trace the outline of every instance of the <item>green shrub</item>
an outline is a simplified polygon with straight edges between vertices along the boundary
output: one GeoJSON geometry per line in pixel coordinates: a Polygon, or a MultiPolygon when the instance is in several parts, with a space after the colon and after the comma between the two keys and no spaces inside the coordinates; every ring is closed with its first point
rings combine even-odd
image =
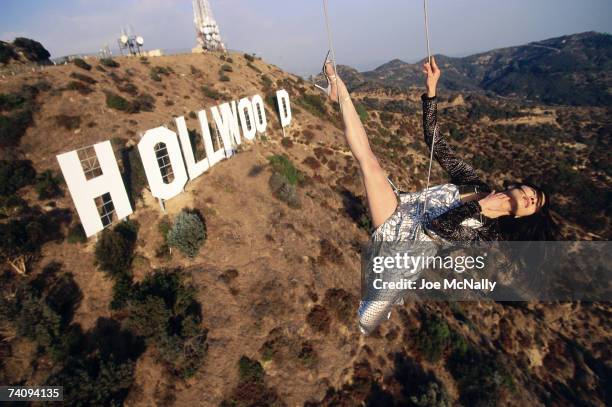
{"type": "Polygon", "coordinates": [[[0,146],[15,146],[19,144],[21,138],[33,121],[33,113],[37,108],[36,97],[39,92],[38,88],[28,85],[24,85],[18,93],[4,94],[0,94],[0,111],[15,111],[9,115],[0,115],[0,146]]]}
{"type": "Polygon", "coordinates": [[[129,101],[122,97],[114,93],[110,92],[106,92],[106,103],[107,107],[124,112],[128,112],[132,107],[129,101]]]}
{"type": "Polygon", "coordinates": [[[301,201],[298,194],[296,186],[289,183],[286,178],[281,175],[277,173],[273,173],[269,179],[269,186],[274,196],[278,199],[286,203],[293,208],[301,208],[301,201]]]}
{"type": "Polygon", "coordinates": [[[74,58],[72,62],[78,67],[85,70],[90,71],[92,68],[92,66],[86,62],[86,61],[81,58],[74,58]]]}
{"type": "Polygon", "coordinates": [[[155,109],[155,98],[151,95],[147,93],[140,93],[131,103],[129,111],[131,113],[137,113],[143,111],[150,112],[155,109]]]}
{"type": "Polygon", "coordinates": [[[204,85],[201,87],[202,93],[203,91],[204,96],[210,98],[214,100],[218,100],[222,98],[222,94],[220,93],[214,89],[204,85]]]}
{"type": "Polygon", "coordinates": [[[177,217],[170,231],[168,232],[167,237],[168,245],[177,248],[186,255],[190,257],[195,257],[206,238],[206,228],[204,223],[200,217],[194,213],[190,213],[186,211],[182,211],[177,217]]]}
{"type": "Polygon", "coordinates": [[[126,299],[124,309],[129,313],[125,325],[138,336],[144,338],[148,344],[155,346],[155,356],[175,373],[184,378],[192,376],[201,365],[207,350],[207,330],[203,328],[200,307],[195,298],[196,291],[194,287],[185,283],[180,270],[155,270],[141,282],[125,288],[130,291],[129,295],[123,295],[126,299]]]}
{"type": "Polygon", "coordinates": [[[270,164],[272,168],[273,173],[269,179],[269,186],[274,196],[278,199],[288,204],[290,207],[297,208],[301,207],[301,202],[297,190],[297,185],[303,183],[304,178],[302,173],[294,166],[287,156],[283,155],[273,155],[268,158],[270,164]]]}
{"type": "Polygon", "coordinates": [[[245,356],[242,356],[239,361],[239,380],[246,382],[262,382],[265,376],[265,372],[262,366],[257,360],[251,359],[245,356]]]}
{"type": "MultiPolygon", "coordinates": [[[[14,295],[6,301],[5,299],[0,299],[3,306],[0,315],[10,321],[15,328],[19,336],[29,338],[35,342],[39,351],[45,352],[56,362],[62,361],[70,352],[73,342],[73,335],[65,331],[72,317],[72,313],[77,307],[82,295],[71,275],[63,274],[59,276],[50,273],[49,280],[45,282],[45,288],[37,287],[36,281],[27,284],[23,283],[19,285],[14,295]]],[[[55,267],[52,263],[46,270],[55,271],[55,267]]]]}
{"type": "MultiPolygon", "coordinates": [[[[90,356],[82,355],[78,357],[71,356],[67,361],[67,365],[58,373],[54,374],[45,385],[62,386],[65,405],[76,406],[117,406],[124,405],[124,401],[128,395],[133,384],[135,375],[135,360],[119,360],[112,354],[103,354],[104,348],[90,356]]],[[[122,332],[116,335],[122,338],[127,335],[122,332]]]]}
{"type": "Polygon", "coordinates": [[[500,358],[493,355],[488,355],[472,347],[473,346],[467,346],[455,350],[450,357],[448,364],[448,368],[458,385],[460,396],[460,400],[463,405],[494,406],[498,405],[501,392],[504,387],[510,389],[514,386],[514,382],[500,358]]]}
{"type": "Polygon", "coordinates": [[[223,64],[221,67],[221,72],[233,72],[233,68],[228,64],[223,64]]]}
{"type": "Polygon", "coordinates": [[[58,197],[63,196],[63,192],[60,186],[61,182],[61,178],[55,176],[51,170],[47,170],[37,176],[35,188],[38,194],[38,199],[42,200],[45,199],[49,199],[58,197]]]}
{"type": "Polygon", "coordinates": [[[222,82],[229,82],[231,79],[227,76],[223,74],[220,74],[219,80],[222,82]]]}
{"type": "Polygon", "coordinates": [[[114,229],[105,229],[101,234],[96,244],[95,252],[96,262],[99,268],[114,277],[116,277],[127,274],[131,266],[137,236],[138,226],[134,221],[120,222],[114,229]]]}
{"type": "Polygon", "coordinates": [[[289,158],[285,155],[274,155],[267,158],[272,168],[273,172],[276,172],[284,176],[291,185],[297,185],[303,182],[303,175],[294,165],[289,158]]]}
{"type": "Polygon", "coordinates": [[[247,62],[247,67],[251,68],[251,69],[260,74],[262,73],[262,71],[250,62],[247,62]]]}
{"type": "Polygon", "coordinates": [[[155,66],[150,68],[150,74],[149,74],[151,79],[158,82],[162,80],[161,75],[169,75],[172,70],[170,67],[167,67],[155,66]]]}
{"type": "Polygon", "coordinates": [[[270,90],[273,84],[273,83],[271,79],[266,75],[262,75],[261,78],[260,78],[263,85],[265,91],[270,90]]]}
{"type": "Polygon", "coordinates": [[[120,66],[120,64],[111,58],[101,58],[99,61],[101,65],[111,68],[116,68],[120,66]]]}
{"type": "Polygon", "coordinates": [[[327,110],[325,106],[325,101],[322,96],[316,95],[304,94],[303,96],[299,97],[297,101],[308,111],[312,114],[318,117],[322,118],[327,115],[327,110]]]}
{"type": "Polygon", "coordinates": [[[77,223],[78,224],[72,225],[68,231],[67,240],[69,244],[85,243],[87,240],[84,230],[81,224],[77,223]]]}
{"type": "Polygon", "coordinates": [[[255,58],[253,55],[245,53],[244,56],[244,57],[248,62],[252,62],[256,59],[255,58]]]}
{"type": "Polygon", "coordinates": [[[360,103],[356,103],[356,105],[355,107],[358,114],[362,123],[366,123],[368,119],[368,114],[366,109],[365,106],[360,103]]]}
{"type": "Polygon", "coordinates": [[[82,95],[86,95],[92,93],[93,91],[91,88],[82,82],[78,81],[72,81],[67,84],[65,89],[79,92],[82,95]]]}
{"type": "Polygon", "coordinates": [[[136,96],[138,93],[138,88],[133,84],[129,82],[126,83],[121,85],[117,85],[117,89],[122,92],[126,93],[132,96],[136,96]]]}
{"type": "Polygon", "coordinates": [[[232,58],[231,57],[227,57],[226,60],[226,62],[231,63],[233,63],[234,62],[232,58]]]}
{"type": "Polygon", "coordinates": [[[149,74],[150,79],[154,81],[161,82],[162,79],[160,74],[154,70],[152,68],[149,74]]]}
{"type": "Polygon", "coordinates": [[[8,196],[0,196],[0,216],[9,217],[16,217],[22,215],[29,208],[25,200],[16,195],[10,195],[8,196]]]}
{"type": "Polygon", "coordinates": [[[8,94],[0,94],[0,111],[10,111],[21,108],[27,100],[21,94],[17,93],[10,93],[8,94]]]}
{"type": "Polygon", "coordinates": [[[434,363],[441,359],[444,353],[451,343],[451,330],[445,321],[436,316],[430,316],[428,317],[423,314],[422,325],[418,333],[416,340],[416,344],[420,351],[427,360],[434,363]]]}
{"type": "Polygon", "coordinates": [[[36,172],[32,166],[31,160],[0,160],[0,196],[8,196],[13,194],[21,188],[34,182],[36,177],[36,172]]]}
{"type": "Polygon", "coordinates": [[[239,382],[227,399],[221,402],[220,407],[235,407],[258,406],[282,406],[287,405],[280,398],[274,389],[268,388],[265,383],[265,373],[260,363],[256,360],[243,356],[239,361],[238,365],[239,369],[239,382]]]}
{"type": "Polygon", "coordinates": [[[63,114],[61,115],[53,116],[57,127],[62,127],[68,130],[74,130],[79,128],[81,124],[81,115],[67,115],[63,114]]]}

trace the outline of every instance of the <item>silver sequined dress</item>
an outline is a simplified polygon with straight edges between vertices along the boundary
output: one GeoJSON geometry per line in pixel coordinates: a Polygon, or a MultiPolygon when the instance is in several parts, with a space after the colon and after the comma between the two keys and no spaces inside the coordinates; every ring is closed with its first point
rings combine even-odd
{"type": "MultiPolygon", "coordinates": [[[[371,237],[373,244],[384,242],[386,244],[396,242],[424,242],[434,240],[424,231],[423,224],[445,213],[450,210],[462,205],[459,190],[457,186],[451,183],[430,187],[427,194],[427,211],[422,215],[423,206],[425,199],[425,190],[409,193],[399,193],[399,203],[395,212],[373,232],[371,237]]],[[[362,333],[367,334],[372,332],[381,322],[389,317],[392,306],[397,302],[401,301],[404,293],[396,292],[391,294],[387,292],[367,297],[372,299],[378,295],[395,295],[391,299],[387,297],[380,300],[366,301],[361,301],[359,309],[359,325],[362,333]]],[[[463,225],[475,228],[482,226],[478,220],[471,218],[465,220],[463,225]]],[[[419,277],[419,273],[415,273],[410,278],[415,279],[419,277]]]]}

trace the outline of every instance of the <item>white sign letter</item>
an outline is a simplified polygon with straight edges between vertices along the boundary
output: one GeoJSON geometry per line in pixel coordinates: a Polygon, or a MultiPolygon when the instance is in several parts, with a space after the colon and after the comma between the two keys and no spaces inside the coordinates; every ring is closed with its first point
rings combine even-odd
{"type": "Polygon", "coordinates": [[[224,103],[216,107],[212,107],[211,110],[217,128],[221,136],[223,142],[227,157],[233,155],[233,146],[241,144],[237,110],[235,101],[230,103],[224,103]]]}
{"type": "MultiPolygon", "coordinates": [[[[195,160],[195,155],[192,147],[188,129],[187,129],[184,117],[182,116],[175,119],[184,156],[186,163],[189,176],[191,180],[195,179],[209,169],[209,162],[207,158],[203,159],[197,163],[195,160]]],[[[204,136],[202,136],[203,142],[204,140],[204,136]]]]}
{"type": "Polygon", "coordinates": [[[94,199],[108,193],[111,197],[117,218],[122,219],[131,214],[132,210],[115,157],[110,141],[107,141],[93,145],[102,173],[100,176],[87,180],[76,150],[56,156],[87,237],[91,236],[101,231],[104,227],[94,199]]]}
{"type": "Polygon", "coordinates": [[[255,122],[258,133],[262,134],[266,132],[267,124],[266,114],[265,107],[263,100],[260,95],[254,95],[252,98],[252,103],[255,116],[255,122]]]}
{"type": "Polygon", "coordinates": [[[251,102],[248,98],[244,98],[240,100],[238,105],[239,115],[241,123],[242,129],[245,139],[249,140],[253,140],[255,136],[257,131],[253,109],[253,106],[251,102]]]}
{"type": "Polygon", "coordinates": [[[291,123],[292,117],[289,96],[285,89],[276,91],[278,110],[279,108],[279,115],[282,127],[286,127],[291,123]]]}
{"type": "Polygon", "coordinates": [[[165,127],[157,127],[146,132],[138,144],[138,148],[148,181],[153,196],[161,199],[168,200],[182,192],[185,185],[188,179],[176,133],[165,127]],[[173,171],[174,179],[169,183],[165,183],[163,177],[162,168],[173,171]],[[156,147],[160,143],[164,144],[166,149],[165,153],[159,157],[157,156],[156,147]]]}

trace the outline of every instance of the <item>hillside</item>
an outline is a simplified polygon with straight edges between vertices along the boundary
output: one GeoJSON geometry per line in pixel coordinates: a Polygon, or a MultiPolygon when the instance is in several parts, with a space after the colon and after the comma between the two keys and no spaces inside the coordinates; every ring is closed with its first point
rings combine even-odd
{"type": "MultiPolygon", "coordinates": [[[[184,406],[283,405],[536,405],[609,404],[609,306],[604,303],[418,303],[397,307],[390,320],[367,339],[359,334],[355,319],[360,289],[360,244],[367,240],[370,228],[358,168],[345,143],[337,110],[302,80],[252,56],[232,53],[229,59],[216,54],[166,56],[146,59],[121,58],[50,67],[0,80],[0,172],[3,182],[1,208],[0,382],[15,384],[63,384],[68,405],[184,406]],[[189,130],[198,133],[195,111],[257,93],[267,100],[269,131],[186,186],[183,194],[167,202],[164,214],[145,186],[134,147],[143,131],[163,124],[174,130],[173,116],[185,115],[189,130]],[[129,221],[108,229],[96,239],[85,240],[74,207],[61,178],[55,155],[111,139],[136,208],[129,221]],[[206,240],[191,258],[169,244],[169,230],[185,208],[204,222],[206,240]],[[274,90],[283,88],[291,95],[293,121],[284,138],[270,99],[274,90]]],[[[609,163],[610,109],[522,105],[494,97],[456,93],[441,102],[441,125],[461,154],[474,163],[492,185],[499,185],[504,177],[519,178],[533,172],[555,187],[559,197],[553,209],[566,238],[609,239],[609,163]],[[601,205],[584,214],[585,205],[601,205]]],[[[354,92],[370,137],[383,165],[404,190],[416,190],[425,184],[427,151],[421,135],[419,92],[374,88],[354,92]]],[[[437,168],[432,182],[444,182],[446,176],[437,168]]]]}
{"type": "Polygon", "coordinates": [[[21,37],[17,38],[11,43],[0,41],[0,68],[12,64],[25,64],[29,63],[44,64],[50,64],[50,54],[39,42],[26,38],[21,37]]]}
{"type": "MultiPolygon", "coordinates": [[[[441,86],[448,91],[488,91],[501,96],[515,96],[549,104],[592,106],[612,106],[612,96],[609,90],[612,85],[612,35],[589,32],[545,40],[520,46],[498,49],[461,58],[454,58],[441,55],[436,56],[438,62],[445,73],[441,80],[441,86]]],[[[371,85],[395,87],[405,89],[421,86],[423,60],[412,64],[396,59],[371,71],[350,75],[347,82],[353,88],[371,85]]]]}

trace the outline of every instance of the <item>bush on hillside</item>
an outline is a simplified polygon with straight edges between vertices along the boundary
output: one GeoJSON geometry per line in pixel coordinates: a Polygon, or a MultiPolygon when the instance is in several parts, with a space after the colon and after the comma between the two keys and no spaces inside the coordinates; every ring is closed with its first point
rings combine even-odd
{"type": "Polygon", "coordinates": [[[275,390],[268,388],[265,383],[265,372],[259,361],[242,356],[239,361],[238,365],[239,373],[239,379],[237,385],[228,398],[221,402],[220,407],[255,406],[281,406],[285,404],[278,395],[275,390]]]}
{"type": "Polygon", "coordinates": [[[274,155],[267,158],[271,166],[273,171],[281,175],[286,178],[288,182],[292,185],[297,185],[302,183],[304,178],[303,174],[296,168],[289,158],[285,155],[274,155]]]}
{"type": "Polygon", "coordinates": [[[133,113],[137,113],[143,111],[148,112],[152,112],[155,108],[155,98],[151,95],[147,93],[141,93],[132,101],[128,112],[133,113]]]}
{"type": "Polygon", "coordinates": [[[88,71],[92,69],[92,66],[86,62],[86,61],[81,58],[74,58],[72,62],[78,67],[80,68],[88,71]]]}
{"type": "Polygon", "coordinates": [[[199,251],[206,238],[206,228],[204,222],[197,214],[188,212],[184,210],[177,216],[172,227],[167,235],[167,241],[169,246],[177,248],[186,255],[190,257],[195,257],[199,251]]]}
{"type": "Polygon", "coordinates": [[[37,107],[36,97],[40,91],[36,86],[24,85],[18,92],[0,95],[0,110],[13,111],[11,115],[0,115],[0,146],[15,146],[19,144],[21,138],[33,121],[33,115],[37,107]]]}
{"type": "Polygon", "coordinates": [[[304,179],[303,175],[293,164],[286,155],[273,155],[268,158],[270,164],[273,172],[269,180],[269,186],[274,196],[278,199],[286,203],[293,208],[297,208],[301,207],[301,202],[297,190],[297,186],[303,183],[304,179]]]}
{"type": "Polygon", "coordinates": [[[228,64],[223,64],[221,67],[221,72],[233,72],[233,68],[228,64]]]}
{"type": "Polygon", "coordinates": [[[256,59],[255,58],[253,55],[245,53],[244,56],[244,57],[248,62],[252,62],[256,59]]]}
{"type": "Polygon", "coordinates": [[[61,127],[68,130],[74,130],[79,128],[81,124],[81,115],[67,115],[63,114],[61,115],[53,116],[57,127],[61,127]]]}
{"type": "Polygon", "coordinates": [[[8,196],[13,194],[23,187],[32,184],[36,177],[36,172],[32,166],[31,160],[0,160],[0,196],[8,196]]]}
{"type": "Polygon", "coordinates": [[[132,221],[121,222],[113,228],[107,228],[101,234],[96,245],[95,252],[96,262],[99,268],[114,277],[118,277],[122,275],[128,274],[132,262],[138,230],[138,225],[132,221]]]}
{"type": "Polygon", "coordinates": [[[84,243],[88,240],[87,239],[83,227],[79,222],[69,228],[67,236],[67,242],[71,244],[84,243]]]}
{"type": "Polygon", "coordinates": [[[111,58],[101,58],[99,61],[101,65],[111,68],[117,68],[121,65],[113,59],[111,58]]]}
{"type": "Polygon", "coordinates": [[[226,76],[228,75],[220,74],[219,80],[222,82],[227,82],[231,81],[230,77],[226,76]]]}
{"type": "Polygon", "coordinates": [[[124,112],[128,112],[132,107],[129,101],[117,94],[110,92],[106,92],[106,103],[107,107],[124,112]]]}
{"type": "Polygon", "coordinates": [[[88,86],[84,83],[79,81],[71,81],[66,85],[65,89],[68,90],[76,91],[80,94],[83,95],[87,95],[93,92],[93,90],[88,86]]]}
{"type": "Polygon", "coordinates": [[[162,80],[161,75],[169,75],[172,70],[170,67],[153,66],[155,67],[151,67],[149,75],[151,79],[158,82],[162,80]]]}
{"type": "Polygon", "coordinates": [[[58,197],[63,196],[63,192],[61,188],[61,183],[62,181],[60,177],[56,177],[51,170],[47,170],[37,176],[35,188],[38,194],[38,199],[42,200],[46,199],[50,199],[58,197]]]}
{"type": "Polygon", "coordinates": [[[199,303],[195,300],[196,289],[185,282],[180,270],[156,270],[152,273],[148,274],[142,282],[134,284],[128,288],[130,292],[124,307],[128,314],[126,326],[139,337],[143,338],[147,344],[155,346],[155,357],[169,368],[171,372],[183,378],[187,378],[193,376],[201,366],[208,347],[207,338],[207,331],[202,325],[202,318],[199,303]]]}
{"type": "Polygon", "coordinates": [[[216,90],[207,86],[203,85],[201,88],[203,95],[214,100],[218,100],[222,98],[222,94],[216,90]]]}
{"type": "Polygon", "coordinates": [[[262,73],[262,71],[250,62],[247,62],[247,67],[251,68],[251,69],[260,74],[262,73]]]}

